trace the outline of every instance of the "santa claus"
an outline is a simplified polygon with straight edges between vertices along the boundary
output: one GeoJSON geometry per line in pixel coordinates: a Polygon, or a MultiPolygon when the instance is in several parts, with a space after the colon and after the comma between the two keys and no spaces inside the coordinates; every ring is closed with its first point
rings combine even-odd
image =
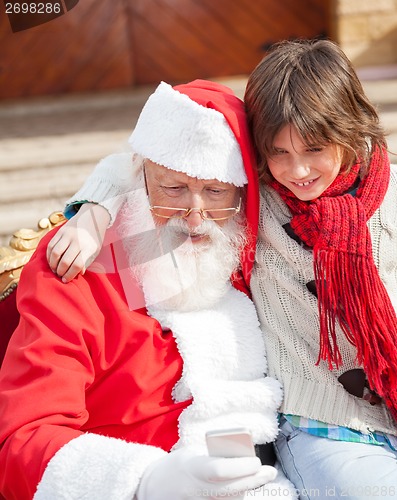
{"type": "Polygon", "coordinates": [[[66,285],[47,268],[46,245],[52,237],[51,251],[66,258],[70,243],[63,249],[71,230],[81,229],[84,220],[94,223],[92,204],[85,205],[73,220],[43,241],[22,274],[17,295],[21,320],[9,344],[0,377],[0,488],[6,499],[104,499],[171,500],[228,497],[254,497],[293,498],[296,492],[279,470],[265,463],[267,446],[277,435],[277,410],[283,395],[278,381],[266,376],[265,348],[256,312],[247,290],[254,257],[258,214],[258,186],[243,104],[228,88],[211,82],[198,81],[172,88],[163,82],[146,103],[130,140],[133,153],[108,156],[74,200],[102,201],[115,220],[99,256],[85,272],[66,285]],[[209,457],[204,435],[211,430],[243,427],[250,429],[259,457],[209,457]],[[108,182],[112,171],[114,182],[108,182]]]}

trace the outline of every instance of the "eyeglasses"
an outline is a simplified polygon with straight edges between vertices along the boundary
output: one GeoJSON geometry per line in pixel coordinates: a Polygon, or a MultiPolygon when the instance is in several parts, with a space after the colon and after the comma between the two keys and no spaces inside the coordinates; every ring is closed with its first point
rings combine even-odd
{"type": "MultiPolygon", "coordinates": [[[[241,209],[241,195],[237,207],[232,208],[214,209],[188,208],[182,208],[158,206],[151,205],[149,208],[152,213],[158,217],[168,219],[173,218],[182,219],[187,217],[194,211],[198,211],[203,220],[211,220],[216,221],[228,219],[238,214],[241,209]]],[[[143,162],[143,173],[146,193],[149,200],[149,195],[146,176],[145,162],[143,162]]]]}
{"type": "Polygon", "coordinates": [[[211,220],[215,221],[224,220],[228,219],[236,215],[240,212],[241,208],[241,195],[240,197],[238,206],[233,208],[213,209],[191,208],[181,208],[157,206],[151,206],[149,207],[152,213],[158,217],[170,219],[171,218],[176,218],[180,219],[188,217],[193,211],[198,211],[200,215],[203,220],[211,220]]]}

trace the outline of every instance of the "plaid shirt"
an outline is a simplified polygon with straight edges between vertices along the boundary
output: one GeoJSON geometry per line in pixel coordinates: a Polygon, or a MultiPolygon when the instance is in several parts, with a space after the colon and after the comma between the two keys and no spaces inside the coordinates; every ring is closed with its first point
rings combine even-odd
{"type": "Polygon", "coordinates": [[[284,417],[291,425],[300,429],[303,431],[316,436],[331,439],[343,441],[363,443],[371,444],[380,446],[387,445],[396,452],[397,450],[397,437],[389,434],[374,432],[366,434],[349,428],[328,424],[322,422],[296,415],[283,414],[284,417]]]}

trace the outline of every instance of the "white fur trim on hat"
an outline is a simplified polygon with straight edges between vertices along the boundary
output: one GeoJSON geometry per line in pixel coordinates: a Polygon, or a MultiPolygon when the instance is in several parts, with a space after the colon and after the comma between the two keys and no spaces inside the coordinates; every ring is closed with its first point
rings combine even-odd
{"type": "Polygon", "coordinates": [[[202,106],[187,96],[175,90],[163,81],[148,100],[143,108],[135,128],[130,137],[129,141],[134,151],[156,163],[191,176],[203,179],[215,179],[241,187],[248,182],[239,145],[225,118],[221,112],[202,106]]]}

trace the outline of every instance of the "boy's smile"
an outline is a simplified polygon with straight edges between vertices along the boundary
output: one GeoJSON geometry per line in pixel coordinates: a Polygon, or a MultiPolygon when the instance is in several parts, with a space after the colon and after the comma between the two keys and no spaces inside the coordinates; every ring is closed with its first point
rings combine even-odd
{"type": "Polygon", "coordinates": [[[273,147],[274,153],[267,160],[270,172],[277,181],[289,189],[299,199],[306,201],[312,200],[318,198],[332,183],[340,172],[341,164],[341,158],[340,149],[335,145],[327,145],[323,146],[313,145],[309,147],[303,140],[293,125],[287,125],[276,135],[273,147]]]}

